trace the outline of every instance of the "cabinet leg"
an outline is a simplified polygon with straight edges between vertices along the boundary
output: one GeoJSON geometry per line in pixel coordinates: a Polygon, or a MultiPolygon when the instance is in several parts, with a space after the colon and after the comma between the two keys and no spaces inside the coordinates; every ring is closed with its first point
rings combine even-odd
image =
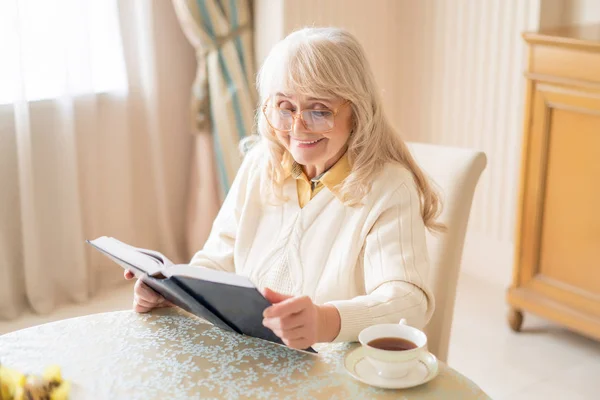
{"type": "Polygon", "coordinates": [[[510,308],[508,315],[508,319],[509,325],[512,330],[516,332],[520,332],[522,326],[523,320],[523,314],[521,311],[514,309],[510,308]]]}

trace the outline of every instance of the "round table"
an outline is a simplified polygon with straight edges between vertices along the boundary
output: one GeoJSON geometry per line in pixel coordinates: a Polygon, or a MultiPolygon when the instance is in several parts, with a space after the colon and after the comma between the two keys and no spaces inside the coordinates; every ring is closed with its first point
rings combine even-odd
{"type": "Polygon", "coordinates": [[[358,382],[348,375],[343,366],[344,355],[357,345],[344,343],[322,345],[318,355],[307,354],[257,339],[227,332],[176,308],[163,308],[144,315],[130,311],[114,312],[69,319],[25,329],[0,336],[0,361],[10,367],[29,373],[40,374],[47,365],[56,364],[61,366],[64,378],[73,382],[72,399],[235,399],[239,398],[262,399],[474,399],[489,399],[487,395],[472,382],[441,362],[439,375],[432,381],[419,387],[402,390],[382,390],[358,382]]]}

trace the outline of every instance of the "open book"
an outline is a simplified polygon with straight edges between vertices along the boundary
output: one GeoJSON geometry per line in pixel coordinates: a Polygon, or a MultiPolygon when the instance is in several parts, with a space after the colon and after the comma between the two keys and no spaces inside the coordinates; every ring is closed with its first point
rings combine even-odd
{"type": "MultiPolygon", "coordinates": [[[[238,333],[266,340],[279,344],[283,344],[280,338],[262,324],[264,310],[272,304],[262,295],[249,279],[243,276],[227,272],[200,267],[192,267],[188,265],[175,265],[167,258],[159,252],[134,247],[113,238],[104,236],[87,242],[125,269],[133,272],[135,276],[172,303],[193,314],[210,322],[217,327],[238,333]]],[[[311,347],[308,352],[316,352],[311,347]]]]}

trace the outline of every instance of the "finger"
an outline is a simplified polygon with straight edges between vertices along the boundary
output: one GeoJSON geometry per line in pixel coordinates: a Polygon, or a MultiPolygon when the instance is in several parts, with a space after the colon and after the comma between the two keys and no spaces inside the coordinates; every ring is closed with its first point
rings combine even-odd
{"type": "Polygon", "coordinates": [[[164,298],[153,290],[148,286],[142,282],[143,281],[138,280],[135,286],[134,291],[139,297],[144,299],[148,301],[158,303],[164,298]]]}
{"type": "Polygon", "coordinates": [[[134,301],[141,306],[144,307],[154,308],[158,306],[160,304],[159,303],[146,300],[137,296],[134,296],[134,301]]]}
{"type": "Polygon", "coordinates": [[[290,330],[283,331],[275,329],[273,331],[279,338],[287,340],[299,340],[307,337],[309,332],[305,326],[303,326],[290,330]]]}
{"type": "Polygon", "coordinates": [[[134,300],[133,303],[133,310],[138,313],[145,313],[151,311],[153,307],[146,307],[139,304],[134,300]]]}
{"type": "Polygon", "coordinates": [[[128,280],[132,279],[136,276],[133,274],[134,273],[128,270],[125,270],[124,273],[124,278],[128,280]]]}
{"type": "Polygon", "coordinates": [[[174,305],[163,297],[159,302],[157,306],[158,307],[171,307],[174,305]]]}
{"type": "Polygon", "coordinates": [[[298,328],[305,325],[307,321],[303,313],[299,313],[287,317],[281,318],[266,318],[263,320],[263,324],[272,330],[277,329],[282,331],[291,330],[298,328]]]}
{"type": "Polygon", "coordinates": [[[165,299],[165,301],[162,306],[165,307],[176,307],[174,306],[176,305],[171,302],[165,299]]]}
{"type": "Polygon", "coordinates": [[[309,340],[302,338],[304,339],[294,340],[283,340],[284,344],[291,348],[298,349],[306,349],[312,345],[309,340]]]}
{"type": "Polygon", "coordinates": [[[288,299],[292,298],[294,296],[285,295],[274,291],[268,288],[266,288],[262,290],[262,292],[263,296],[270,302],[273,304],[279,303],[288,299]]]}
{"type": "Polygon", "coordinates": [[[305,296],[300,297],[296,297],[285,300],[268,308],[264,311],[263,316],[268,318],[279,317],[284,317],[288,315],[298,313],[312,304],[312,302],[309,297],[305,296]]]}
{"type": "Polygon", "coordinates": [[[175,304],[172,303],[168,300],[163,297],[160,303],[161,307],[175,307],[175,304]]]}

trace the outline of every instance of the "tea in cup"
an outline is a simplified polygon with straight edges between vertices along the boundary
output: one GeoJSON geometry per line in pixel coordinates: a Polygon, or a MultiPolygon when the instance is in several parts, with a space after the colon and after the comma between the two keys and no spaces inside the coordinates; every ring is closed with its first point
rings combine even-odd
{"type": "Polygon", "coordinates": [[[410,370],[416,366],[420,359],[427,351],[427,337],[422,331],[416,328],[406,325],[406,320],[402,319],[399,324],[382,324],[374,325],[363,330],[359,335],[359,340],[364,350],[367,361],[370,362],[380,376],[384,378],[400,378],[406,376],[410,370]]]}

